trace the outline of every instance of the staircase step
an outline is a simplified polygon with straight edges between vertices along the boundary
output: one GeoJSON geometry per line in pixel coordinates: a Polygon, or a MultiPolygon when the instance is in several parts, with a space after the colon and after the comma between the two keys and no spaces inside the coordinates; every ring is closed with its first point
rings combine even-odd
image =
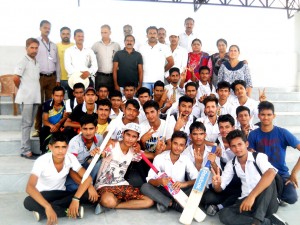
{"type": "Polygon", "coordinates": [[[2,115],[1,114],[0,119],[1,122],[0,131],[21,131],[21,124],[22,116],[20,115],[16,116],[10,115],[2,115]]]}
{"type": "Polygon", "coordinates": [[[289,126],[300,126],[300,112],[275,112],[276,116],[274,122],[275,125],[284,127],[289,126]]]}
{"type": "MultiPolygon", "coordinates": [[[[20,152],[21,140],[21,132],[19,131],[0,131],[0,156],[7,155],[20,155],[21,151],[20,152]]],[[[33,153],[40,154],[40,151],[39,138],[31,138],[31,148],[33,153]]]]}

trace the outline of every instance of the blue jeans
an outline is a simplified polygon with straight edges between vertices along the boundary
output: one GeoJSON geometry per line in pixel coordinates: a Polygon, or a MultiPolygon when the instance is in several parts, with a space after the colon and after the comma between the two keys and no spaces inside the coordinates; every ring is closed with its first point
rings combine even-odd
{"type": "Polygon", "coordinates": [[[297,192],[295,188],[292,183],[290,183],[286,185],[285,184],[288,179],[290,175],[282,175],[283,183],[284,185],[281,197],[281,199],[289,204],[294,204],[298,199],[297,192]]]}
{"type": "MultiPolygon", "coordinates": [[[[68,175],[66,181],[65,185],[66,187],[66,191],[73,192],[77,190],[79,185],[68,175]]],[[[93,169],[90,174],[93,180],[93,182],[95,181],[99,170],[102,162],[102,160],[99,160],[95,165],[93,169]]],[[[87,162],[85,162],[81,165],[86,169],[87,169],[89,165],[89,163],[87,162]]]]}
{"type": "Polygon", "coordinates": [[[148,88],[150,91],[150,96],[152,96],[154,87],[154,83],[152,82],[144,82],[143,81],[142,86],[148,88]]]}

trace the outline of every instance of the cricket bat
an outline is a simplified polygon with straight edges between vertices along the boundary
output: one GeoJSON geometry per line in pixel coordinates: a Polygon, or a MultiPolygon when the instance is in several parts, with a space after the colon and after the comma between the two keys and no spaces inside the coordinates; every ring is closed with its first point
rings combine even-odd
{"type": "Polygon", "coordinates": [[[117,128],[118,124],[118,123],[121,119],[123,115],[123,114],[121,111],[118,116],[113,120],[111,121],[111,125],[110,129],[102,142],[100,146],[100,152],[95,155],[92,160],[84,174],[82,178],[81,183],[82,183],[87,179],[91,172],[98,160],[111,137],[116,128],[117,128]]]}
{"type": "MultiPolygon", "coordinates": [[[[200,202],[207,184],[208,180],[210,177],[210,170],[211,162],[208,160],[205,166],[201,169],[195,182],[192,190],[189,197],[188,196],[188,200],[179,220],[182,224],[186,225],[190,225],[192,223],[193,217],[193,216],[198,208],[198,206],[200,202]]],[[[216,150],[216,146],[214,146],[211,151],[213,154],[216,150]]]]}
{"type": "MultiPolygon", "coordinates": [[[[167,184],[169,185],[163,187],[173,196],[173,198],[185,209],[188,198],[188,196],[181,190],[175,190],[172,188],[172,184],[175,182],[172,180],[167,184]]],[[[206,218],[206,214],[199,208],[195,209],[193,217],[197,222],[201,222],[206,218]]],[[[150,162],[146,156],[142,153],[141,155],[143,160],[147,163],[150,168],[157,174],[159,174],[159,172],[155,166],[150,162]]],[[[169,176],[165,173],[162,173],[159,177],[167,177],[169,176]]]]}

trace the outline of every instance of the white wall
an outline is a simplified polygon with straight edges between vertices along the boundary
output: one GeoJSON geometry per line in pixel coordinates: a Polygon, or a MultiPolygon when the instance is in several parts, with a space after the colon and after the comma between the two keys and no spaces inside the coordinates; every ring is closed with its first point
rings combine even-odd
{"type": "MultiPolygon", "coordinates": [[[[112,39],[119,42],[123,40],[122,27],[125,23],[133,25],[134,34],[140,42],[145,41],[147,27],[153,25],[171,30],[180,32],[184,30],[183,22],[186,17],[193,17],[196,21],[195,29],[203,43],[203,50],[212,53],[216,51],[215,43],[218,38],[225,38],[229,44],[238,44],[241,49],[240,59],[247,59],[252,73],[253,81],[255,86],[280,87],[291,87],[300,86],[296,83],[299,59],[299,48],[295,51],[295,37],[299,40],[300,35],[295,34],[295,19],[287,19],[286,10],[255,9],[235,7],[209,6],[201,6],[197,13],[193,13],[193,4],[177,4],[98,0],[81,0],[81,7],[77,7],[77,0],[2,0],[0,11],[0,27],[1,31],[0,40],[0,74],[11,73],[17,60],[23,53],[23,47],[19,51],[17,46],[23,46],[27,37],[39,37],[39,22],[43,19],[49,20],[52,24],[51,39],[55,42],[59,41],[59,29],[63,26],[68,26],[73,30],[81,28],[85,31],[86,43],[89,47],[100,38],[100,26],[106,23],[112,26],[112,39]],[[14,48],[4,46],[16,46],[14,48]]],[[[297,22],[299,28],[299,15],[297,22]]]]}

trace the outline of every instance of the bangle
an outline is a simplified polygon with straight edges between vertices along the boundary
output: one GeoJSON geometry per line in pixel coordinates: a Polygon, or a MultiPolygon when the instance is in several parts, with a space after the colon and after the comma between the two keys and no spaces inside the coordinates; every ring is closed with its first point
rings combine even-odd
{"type": "Polygon", "coordinates": [[[72,200],[79,201],[80,201],[80,198],[79,198],[75,196],[73,196],[72,200]]]}

